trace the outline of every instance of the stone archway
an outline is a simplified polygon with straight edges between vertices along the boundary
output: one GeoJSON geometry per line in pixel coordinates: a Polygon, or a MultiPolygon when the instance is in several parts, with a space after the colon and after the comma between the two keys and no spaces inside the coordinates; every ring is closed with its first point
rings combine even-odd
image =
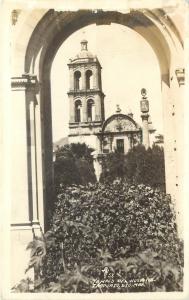
{"type": "MultiPolygon", "coordinates": [[[[32,31],[30,38],[23,53],[22,60],[25,56],[23,74],[20,78],[14,77],[12,81],[13,92],[17,93],[19,89],[24,89],[26,128],[26,157],[27,186],[26,189],[27,205],[26,209],[28,211],[23,218],[28,221],[24,223],[35,231],[40,225],[44,226],[44,212],[46,203],[50,204],[53,196],[52,167],[52,129],[51,106],[51,96],[50,73],[53,60],[60,46],[72,33],[81,28],[88,25],[93,24],[101,25],[115,23],[127,26],[139,33],[151,46],[157,57],[159,63],[161,75],[163,108],[165,118],[165,146],[166,178],[167,192],[171,193],[174,199],[178,200],[180,191],[179,186],[182,175],[182,165],[178,165],[179,156],[182,155],[182,134],[180,130],[176,125],[178,121],[182,118],[182,113],[183,105],[178,105],[178,99],[182,102],[182,82],[177,80],[181,78],[183,67],[183,51],[182,40],[179,32],[172,21],[168,18],[163,10],[134,10],[125,14],[117,11],[87,10],[83,10],[71,12],[57,12],[53,10],[49,10],[40,18],[38,23],[32,31]]],[[[177,200],[177,212],[180,213],[180,207],[177,200]]],[[[20,222],[22,226],[24,222],[20,222]]]]}
{"type": "MultiPolygon", "coordinates": [[[[51,115],[50,76],[51,66],[57,51],[66,38],[75,31],[85,26],[95,23],[99,25],[104,24],[109,24],[113,22],[119,24],[127,26],[138,32],[140,34],[145,38],[157,55],[161,73],[162,87],[162,93],[164,98],[171,90],[171,60],[174,60],[173,54],[169,44],[168,38],[163,34],[161,30],[153,21],[153,13],[148,11],[143,12],[139,11],[135,11],[128,14],[124,14],[117,12],[89,11],[69,12],[60,12],[58,13],[50,10],[43,18],[36,28],[29,42],[26,53],[25,64],[25,72],[37,74],[40,84],[40,100],[42,123],[42,128],[43,134],[42,141],[42,145],[44,157],[44,164],[43,171],[45,191],[45,199],[52,197],[51,193],[52,189],[51,173],[52,155],[52,134],[51,115]],[[39,40],[39,34],[43,36],[41,44],[39,40]],[[45,24],[50,21],[47,31],[45,24]],[[39,64],[36,63],[36,58],[39,62],[39,64]],[[45,32],[41,31],[45,28],[45,32]]],[[[170,163],[169,161],[167,169],[167,187],[173,194],[173,187],[169,189],[168,184],[170,176],[175,168],[170,172],[168,168],[170,168],[170,163]]],[[[169,156],[173,151],[171,159],[175,161],[175,152],[174,154],[175,144],[172,148],[168,150],[169,156]]],[[[168,108],[166,98],[163,110],[172,112],[173,106],[168,108]]],[[[181,43],[180,37],[177,33],[177,37],[181,43]]],[[[166,139],[166,131],[165,133],[165,141],[166,139]]],[[[172,106],[174,102],[172,99],[172,106]]],[[[173,23],[172,26],[174,30],[173,23]]],[[[177,175],[175,174],[175,179],[177,175]]]]}

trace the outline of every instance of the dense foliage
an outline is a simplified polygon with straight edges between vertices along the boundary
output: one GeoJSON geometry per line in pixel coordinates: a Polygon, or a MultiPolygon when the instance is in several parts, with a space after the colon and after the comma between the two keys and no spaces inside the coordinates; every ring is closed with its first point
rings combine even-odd
{"type": "MultiPolygon", "coordinates": [[[[177,237],[175,217],[169,196],[148,186],[140,185],[136,186],[121,182],[117,180],[112,184],[90,184],[86,186],[79,186],[63,187],[59,195],[52,221],[51,228],[46,234],[46,255],[40,268],[41,280],[38,289],[39,291],[64,292],[101,292],[164,291],[174,291],[182,290],[182,273],[183,261],[182,244],[177,237]],[[103,286],[104,273],[107,269],[105,284],[103,286]],[[118,284],[120,280],[125,280],[126,284],[118,284]],[[140,284],[132,283],[139,279],[140,284]],[[109,284],[113,279],[114,285],[109,284]]],[[[40,266],[37,259],[36,265],[40,266]]]]}
{"type": "Polygon", "coordinates": [[[84,144],[71,144],[57,150],[55,168],[55,178],[57,193],[57,198],[51,220],[50,229],[42,238],[36,238],[27,246],[31,251],[31,258],[27,270],[34,267],[35,273],[35,280],[32,284],[29,278],[22,281],[12,290],[22,292],[81,292],[85,293],[102,292],[137,292],[160,291],[181,291],[183,287],[183,246],[177,235],[177,230],[174,211],[170,197],[163,192],[164,186],[164,167],[163,150],[159,147],[155,146],[147,150],[142,145],[133,149],[126,155],[115,153],[109,154],[104,161],[103,172],[100,183],[96,183],[92,163],[91,150],[84,144]]]}
{"type": "Polygon", "coordinates": [[[101,181],[104,182],[111,181],[111,182],[117,178],[124,178],[127,182],[135,184],[146,184],[151,186],[155,188],[159,188],[164,191],[165,189],[165,174],[164,157],[164,153],[163,148],[156,145],[152,146],[147,151],[143,145],[138,145],[132,149],[125,155],[119,152],[111,153],[106,156],[103,161],[103,172],[101,177],[101,181]]]}
{"type": "Polygon", "coordinates": [[[54,164],[55,184],[56,188],[58,188],[60,184],[68,185],[73,184],[86,184],[90,182],[95,182],[96,180],[93,165],[93,159],[91,153],[93,149],[88,147],[85,143],[76,143],[78,144],[71,143],[73,144],[66,145],[56,150],[56,160],[54,164]]]}

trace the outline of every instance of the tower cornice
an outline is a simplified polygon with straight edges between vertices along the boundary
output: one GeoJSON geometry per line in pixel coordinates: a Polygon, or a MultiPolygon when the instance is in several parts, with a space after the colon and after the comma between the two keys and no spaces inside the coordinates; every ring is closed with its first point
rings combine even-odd
{"type": "Polygon", "coordinates": [[[100,62],[99,63],[98,59],[88,59],[90,58],[86,59],[86,61],[84,61],[84,59],[81,61],[79,62],[78,60],[77,62],[73,61],[67,64],[69,68],[74,68],[79,66],[80,67],[85,67],[90,65],[91,66],[97,66],[97,64],[100,68],[101,70],[102,68],[100,62]]]}
{"type": "Polygon", "coordinates": [[[98,94],[99,95],[105,97],[105,94],[99,89],[91,89],[89,90],[71,90],[67,93],[68,95],[81,96],[85,96],[98,94]]]}

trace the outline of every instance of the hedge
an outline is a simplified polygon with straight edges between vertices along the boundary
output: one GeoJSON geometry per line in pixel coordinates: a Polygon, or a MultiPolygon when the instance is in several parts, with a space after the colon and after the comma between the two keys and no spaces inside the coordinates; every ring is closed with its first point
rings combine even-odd
{"type": "Polygon", "coordinates": [[[51,228],[47,235],[47,241],[51,241],[46,248],[47,254],[43,260],[41,275],[43,279],[43,287],[55,291],[70,292],[82,292],[87,293],[96,292],[169,291],[182,291],[183,263],[182,243],[178,238],[174,212],[171,202],[170,196],[142,184],[137,186],[128,184],[118,180],[110,184],[90,184],[86,186],[79,186],[73,185],[69,187],[61,186],[61,193],[59,194],[51,224],[51,228]],[[105,270],[107,270],[106,285],[101,284],[105,270]],[[123,285],[114,285],[121,279],[128,283],[123,285]],[[113,276],[113,285],[109,284],[110,277],[113,276]],[[140,284],[135,283],[139,278],[140,284]]]}
{"type": "Polygon", "coordinates": [[[154,188],[159,188],[163,191],[165,191],[165,173],[164,152],[163,148],[156,145],[154,145],[146,150],[143,145],[139,145],[129,150],[127,154],[123,154],[118,152],[114,152],[107,155],[106,156],[103,161],[103,170],[100,181],[103,182],[110,182],[114,181],[118,177],[127,180],[127,182],[135,184],[142,184],[149,185],[154,188]]]}

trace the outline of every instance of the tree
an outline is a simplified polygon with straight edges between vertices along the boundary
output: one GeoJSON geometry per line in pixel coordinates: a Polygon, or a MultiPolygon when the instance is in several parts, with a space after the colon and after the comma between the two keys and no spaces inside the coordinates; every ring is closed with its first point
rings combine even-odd
{"type": "Polygon", "coordinates": [[[61,184],[66,185],[77,184],[81,184],[85,185],[89,182],[95,182],[95,175],[93,165],[93,159],[91,153],[94,150],[86,145],[85,143],[78,143],[76,144],[72,143],[64,146],[56,150],[56,160],[54,164],[55,185],[57,189],[61,184]]]}
{"type": "Polygon", "coordinates": [[[164,157],[164,153],[163,148],[156,145],[154,145],[150,148],[146,150],[143,145],[138,145],[130,150],[126,155],[115,152],[110,154],[106,156],[103,162],[103,170],[101,178],[102,182],[110,181],[114,181],[116,178],[120,178],[134,184],[144,184],[149,185],[156,188],[160,188],[161,190],[165,190],[165,174],[164,157]]]}

